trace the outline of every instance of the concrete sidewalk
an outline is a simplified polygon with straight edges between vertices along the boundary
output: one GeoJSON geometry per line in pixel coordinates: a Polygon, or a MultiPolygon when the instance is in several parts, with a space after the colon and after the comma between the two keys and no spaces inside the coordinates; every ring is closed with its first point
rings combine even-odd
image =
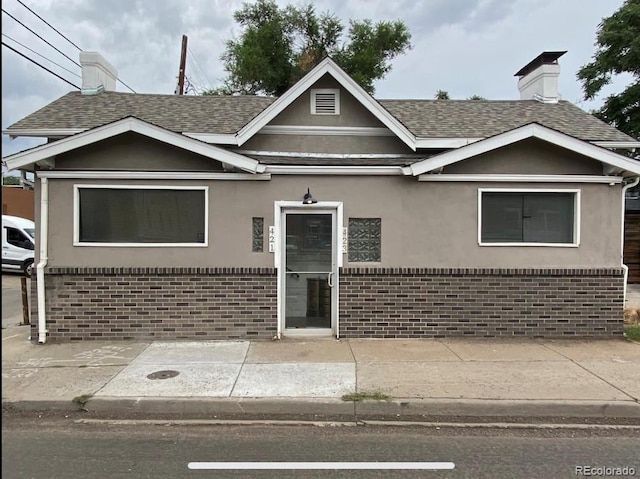
{"type": "Polygon", "coordinates": [[[90,342],[36,345],[28,341],[28,326],[18,326],[2,330],[2,405],[25,409],[83,409],[114,413],[205,414],[211,417],[304,417],[357,417],[405,419],[445,416],[491,416],[601,418],[640,418],[640,344],[621,340],[442,340],[327,340],[159,342],[90,342]],[[344,401],[341,396],[359,392],[361,401],[344,401]],[[377,393],[389,396],[386,400],[372,400],[367,397],[377,393]]]}

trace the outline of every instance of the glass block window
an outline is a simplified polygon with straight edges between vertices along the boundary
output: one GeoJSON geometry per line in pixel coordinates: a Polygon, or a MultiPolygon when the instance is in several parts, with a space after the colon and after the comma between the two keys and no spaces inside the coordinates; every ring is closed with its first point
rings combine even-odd
{"type": "Polygon", "coordinates": [[[381,218],[350,218],[348,230],[348,262],[381,262],[381,218]]]}
{"type": "Polygon", "coordinates": [[[261,217],[253,217],[252,224],[252,252],[263,252],[264,248],[264,219],[261,217]]]}

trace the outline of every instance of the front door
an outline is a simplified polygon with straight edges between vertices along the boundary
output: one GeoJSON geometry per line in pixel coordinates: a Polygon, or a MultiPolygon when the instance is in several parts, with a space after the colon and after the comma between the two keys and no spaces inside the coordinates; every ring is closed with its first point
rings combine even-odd
{"type": "Polygon", "coordinates": [[[283,232],[285,240],[283,249],[284,307],[284,329],[286,334],[331,334],[334,328],[334,311],[336,296],[334,287],[337,283],[336,272],[335,211],[284,210],[283,215],[283,232]]]}

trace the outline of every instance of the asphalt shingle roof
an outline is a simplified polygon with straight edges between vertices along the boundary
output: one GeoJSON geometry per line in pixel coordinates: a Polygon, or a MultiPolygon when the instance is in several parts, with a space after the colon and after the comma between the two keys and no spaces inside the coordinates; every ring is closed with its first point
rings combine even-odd
{"type": "MultiPolygon", "coordinates": [[[[49,129],[92,128],[131,116],[176,132],[223,134],[234,134],[276,99],[271,97],[247,96],[191,96],[105,92],[94,95],[83,95],[79,92],[71,92],[10,126],[7,131],[26,129],[49,129]]],[[[399,120],[418,138],[456,138],[489,137],[534,122],[587,141],[633,141],[634,139],[603,122],[569,102],[561,101],[556,104],[546,104],[533,100],[379,100],[380,104],[399,120]]]]}

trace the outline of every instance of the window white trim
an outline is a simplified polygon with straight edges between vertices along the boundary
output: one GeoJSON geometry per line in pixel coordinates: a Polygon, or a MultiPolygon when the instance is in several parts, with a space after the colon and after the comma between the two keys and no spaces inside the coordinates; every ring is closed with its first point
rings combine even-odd
{"type": "Polygon", "coordinates": [[[209,207],[208,186],[180,186],[158,185],[124,185],[102,184],[75,184],[73,194],[73,246],[90,247],[208,247],[209,215],[209,207]],[[144,189],[167,190],[197,190],[204,191],[205,195],[204,199],[205,203],[204,214],[204,243],[113,243],[81,242],[79,228],[79,189],[144,189]]]}
{"type": "Polygon", "coordinates": [[[340,115],[340,90],[332,88],[323,88],[321,89],[310,89],[310,111],[312,115],[340,115]],[[318,111],[317,99],[318,95],[333,95],[333,100],[334,112],[328,112],[318,111]]]}
{"type": "Polygon", "coordinates": [[[498,246],[519,247],[523,246],[528,247],[579,247],[580,243],[581,217],[581,189],[559,189],[515,188],[478,188],[478,211],[477,238],[479,246],[498,246]],[[492,242],[490,243],[482,241],[482,196],[484,192],[497,193],[574,193],[574,218],[573,233],[574,243],[549,243],[527,242],[492,242]]]}

